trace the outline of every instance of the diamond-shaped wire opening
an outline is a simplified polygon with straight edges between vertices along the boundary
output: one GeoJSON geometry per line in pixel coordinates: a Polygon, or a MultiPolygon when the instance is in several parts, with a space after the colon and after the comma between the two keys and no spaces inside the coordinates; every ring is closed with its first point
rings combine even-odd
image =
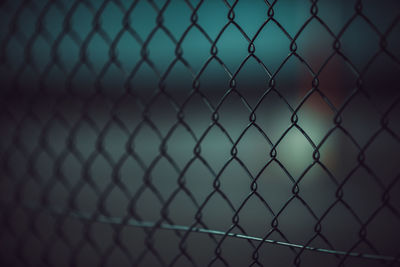
{"type": "Polygon", "coordinates": [[[0,5],[0,79],[1,91],[0,188],[0,265],[9,266],[84,266],[276,266],[397,266],[400,259],[397,245],[400,214],[399,198],[400,182],[397,163],[400,140],[399,76],[399,4],[388,0],[379,2],[357,0],[337,3],[321,0],[293,2],[285,0],[245,2],[240,0],[188,1],[55,0],[38,2],[26,1],[3,1],[0,5]]]}

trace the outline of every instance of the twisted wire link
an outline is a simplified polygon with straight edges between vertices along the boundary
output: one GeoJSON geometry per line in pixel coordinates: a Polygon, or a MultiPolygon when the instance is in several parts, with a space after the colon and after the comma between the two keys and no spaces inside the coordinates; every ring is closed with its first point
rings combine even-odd
{"type": "Polygon", "coordinates": [[[0,40],[0,67],[13,74],[3,82],[1,97],[1,123],[10,128],[11,142],[0,142],[3,184],[11,184],[11,200],[1,204],[0,237],[11,236],[15,243],[15,255],[19,263],[30,267],[29,241],[35,240],[41,244],[40,265],[53,266],[58,243],[67,249],[69,266],[79,266],[83,252],[89,247],[94,254],[99,266],[108,266],[118,252],[131,266],[145,266],[150,257],[160,266],[211,266],[235,264],[226,250],[230,239],[246,240],[242,247],[251,250],[249,266],[264,266],[276,263],[264,262],[262,255],[269,245],[278,246],[292,254],[292,266],[304,266],[307,251],[334,256],[336,266],[350,266],[349,259],[362,258],[384,266],[400,266],[400,252],[393,256],[383,252],[368,234],[369,226],[386,211],[400,226],[400,209],[393,199],[400,184],[400,174],[385,178],[367,160],[369,152],[382,136],[389,136],[391,141],[400,144],[400,136],[396,126],[390,123],[393,117],[399,116],[400,99],[398,92],[384,108],[380,107],[367,88],[368,74],[381,57],[385,57],[400,70],[400,56],[388,46],[400,24],[400,15],[398,11],[385,29],[380,28],[365,10],[365,1],[355,0],[350,15],[338,31],[334,31],[321,11],[321,0],[303,1],[309,12],[296,31],[291,32],[277,14],[285,0],[264,0],[264,19],[253,35],[239,19],[242,1],[219,0],[214,2],[222,5],[218,11],[224,21],[214,38],[203,21],[202,12],[211,2],[183,0],[182,4],[190,11],[190,17],[182,33],[177,34],[165,19],[167,13],[178,1],[133,0],[81,0],[69,1],[57,0],[40,2],[21,0],[0,2],[0,8],[10,19],[0,40]],[[358,66],[343,44],[346,36],[358,20],[379,39],[378,49],[366,58],[363,66],[358,66]],[[344,175],[339,175],[321,159],[321,150],[339,133],[356,151],[355,161],[344,175]],[[303,186],[307,176],[315,169],[322,170],[335,189],[334,200],[320,213],[306,197],[303,186]],[[365,217],[347,198],[350,193],[344,191],[360,172],[364,172],[365,180],[372,181],[381,201],[365,217]],[[359,97],[366,100],[368,110],[379,116],[379,126],[362,141],[344,123],[348,111],[359,97]],[[336,58],[341,61],[354,80],[341,104],[333,100],[321,83],[323,74],[336,58]],[[301,112],[311,103],[313,97],[318,97],[332,114],[332,124],[318,142],[303,124],[301,112]],[[358,230],[357,237],[348,248],[338,247],[326,230],[327,217],[340,207],[349,214],[348,224],[355,224],[358,230]],[[293,133],[301,135],[312,150],[311,161],[296,175],[279,152],[293,133]],[[329,55],[320,56],[321,64],[317,68],[301,48],[300,41],[316,23],[332,39],[329,55]],[[290,196],[276,208],[259,189],[263,176],[275,166],[281,173],[281,178],[290,186],[290,196]],[[294,60],[310,79],[306,91],[296,104],[282,89],[280,77],[294,60]],[[296,202],[302,206],[302,215],[312,221],[313,233],[300,244],[284,229],[283,216],[296,202]],[[274,26],[287,42],[286,54],[274,69],[270,61],[263,59],[263,47],[256,44],[265,30],[274,26]],[[269,157],[258,170],[252,169],[240,155],[240,146],[246,144],[250,131],[255,131],[267,146],[269,157]],[[252,60],[268,79],[254,104],[240,86],[238,80],[252,60]],[[264,123],[259,114],[274,96],[281,108],[290,114],[289,124],[273,139],[272,127],[264,123]],[[243,222],[243,213],[254,199],[262,206],[264,214],[272,218],[261,236],[253,236],[243,222]],[[246,194],[237,204],[223,186],[223,178],[232,166],[237,166],[244,174],[248,186],[246,194]],[[231,98],[237,99],[248,120],[236,137],[220,117],[231,98]],[[229,154],[220,167],[216,167],[203,149],[213,131],[217,131],[229,145],[229,154]],[[220,198],[232,216],[230,226],[222,230],[212,228],[204,216],[215,198],[220,198]],[[232,30],[239,34],[236,41],[245,41],[247,48],[244,58],[231,54],[238,64],[231,66],[221,54],[223,39],[232,30]],[[197,32],[209,46],[207,57],[197,70],[184,47],[193,32],[197,32]],[[182,166],[169,148],[169,142],[182,128],[193,143],[191,154],[182,166]],[[203,199],[197,199],[195,189],[188,185],[190,171],[199,163],[211,178],[210,190],[203,199]],[[168,87],[169,79],[179,65],[189,73],[191,84],[180,101],[168,87]],[[170,212],[182,193],[196,211],[189,225],[180,225],[170,212]],[[187,113],[196,97],[209,112],[208,125],[199,131],[195,130],[187,113]],[[152,45],[160,34],[175,48],[164,69],[159,64],[162,60],[152,55],[152,45]],[[131,67],[125,67],[118,46],[127,35],[140,47],[138,55],[131,67]],[[205,263],[198,262],[198,253],[191,239],[197,233],[206,234],[214,251],[205,263]],[[218,79],[225,82],[226,88],[212,88],[222,94],[218,98],[208,92],[203,82],[214,63],[223,73],[218,79]],[[155,17],[154,24],[143,34],[132,20],[140,5],[146,5],[155,17]],[[168,256],[159,246],[159,232],[169,229],[178,241],[177,252],[168,256]],[[138,206],[148,193],[160,207],[158,219],[149,222],[138,206]],[[108,149],[106,141],[114,127],[125,137],[124,149],[117,157],[108,149]],[[140,113],[136,125],[132,126],[119,112],[126,99],[133,99],[140,113]],[[152,142],[160,144],[157,151],[149,161],[138,147],[146,130],[154,135],[152,142]],[[174,189],[167,195],[162,187],[157,184],[156,170],[165,163],[173,170],[168,175],[174,189]],[[143,174],[133,173],[133,177],[140,176],[140,183],[134,189],[122,179],[123,169],[132,159],[143,174]],[[164,99],[176,116],[165,129],[154,115],[155,110],[164,109],[157,104],[164,99]],[[103,16],[111,5],[123,16],[114,35],[108,31],[103,16]],[[108,203],[114,191],[118,191],[128,202],[124,215],[117,218],[108,203]],[[126,228],[140,230],[144,235],[142,246],[133,248],[123,240],[126,228]],[[95,135],[94,148],[88,153],[76,142],[85,127],[95,135]],[[86,189],[95,194],[95,209],[90,213],[81,209],[79,199],[86,189]],[[75,17],[80,9],[84,9],[91,22],[87,35],[82,35],[75,17]],[[68,39],[78,51],[74,62],[70,66],[62,54],[63,44],[68,39]],[[69,157],[77,162],[81,170],[79,179],[74,180],[63,171],[69,157]],[[95,163],[101,160],[110,173],[109,178],[102,186],[94,173],[95,163]],[[99,223],[111,229],[112,243],[101,243],[94,229],[99,223]],[[147,80],[140,72],[147,68],[156,80],[151,92],[143,92],[139,81],[147,80]],[[62,18],[62,28],[54,34],[47,20],[54,9],[62,18]],[[66,136],[59,152],[50,141],[55,138],[52,129],[59,125],[66,136]],[[74,242],[66,228],[71,219],[81,222],[82,232],[74,242]],[[96,46],[96,40],[107,47],[104,63],[97,62],[90,46],[96,46]],[[47,213],[54,219],[54,228],[44,236],[40,221],[47,213]],[[49,60],[42,66],[36,47],[41,39],[49,52],[49,60]],[[52,196],[58,187],[69,193],[63,205],[53,203],[52,196]],[[107,77],[114,69],[121,75],[123,85],[107,84],[107,77]],[[36,203],[27,203],[26,193],[32,187],[40,188],[36,203]],[[11,50],[16,44],[23,49],[22,61],[15,64],[11,50]],[[39,166],[42,157],[48,158],[51,169],[49,177],[45,176],[39,166]],[[64,105],[77,106],[77,118],[70,119],[63,109],[64,105]],[[26,12],[34,16],[33,33],[26,34],[26,12]],[[105,120],[101,122],[94,110],[100,101],[107,113],[105,120]],[[63,79],[52,89],[50,74],[59,70],[63,79]],[[80,74],[86,70],[90,88],[80,88],[80,74]],[[25,132],[32,123],[39,134],[26,140],[25,132]],[[15,225],[22,211],[26,228],[15,225]],[[40,114],[40,108],[49,99],[45,115],[40,114]],[[14,166],[15,157],[20,157],[21,168],[14,166]],[[369,253],[361,251],[361,247],[368,249],[369,253]]]}

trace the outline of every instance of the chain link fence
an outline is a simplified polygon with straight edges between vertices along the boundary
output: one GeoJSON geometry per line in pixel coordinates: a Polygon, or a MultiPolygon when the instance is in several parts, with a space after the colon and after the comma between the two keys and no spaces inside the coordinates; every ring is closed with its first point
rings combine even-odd
{"type": "Polygon", "coordinates": [[[0,1],[0,81],[1,87],[0,192],[0,266],[400,266],[400,169],[400,1],[256,0],[252,1],[214,0],[114,0],[40,1],[0,1]]]}

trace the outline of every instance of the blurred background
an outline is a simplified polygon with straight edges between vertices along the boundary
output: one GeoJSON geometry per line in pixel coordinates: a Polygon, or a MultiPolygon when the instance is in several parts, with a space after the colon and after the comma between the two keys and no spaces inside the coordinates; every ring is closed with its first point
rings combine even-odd
{"type": "Polygon", "coordinates": [[[396,1],[291,1],[287,0],[269,1],[188,1],[58,0],[54,1],[1,1],[0,6],[0,52],[1,118],[0,159],[1,163],[0,262],[2,266],[251,266],[399,266],[400,211],[400,93],[400,3],[396,1]],[[367,253],[393,260],[374,260],[344,255],[337,255],[217,235],[160,229],[161,224],[177,225],[215,230],[347,253],[367,253]],[[129,224],[149,221],[151,227],[136,227],[129,224]],[[114,224],[103,218],[114,218],[114,224]]]}

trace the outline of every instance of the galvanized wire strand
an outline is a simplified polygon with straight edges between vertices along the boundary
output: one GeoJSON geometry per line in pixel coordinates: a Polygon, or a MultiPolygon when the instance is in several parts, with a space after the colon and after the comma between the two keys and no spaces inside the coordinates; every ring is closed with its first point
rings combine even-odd
{"type": "MultiPolygon", "coordinates": [[[[268,239],[230,232],[226,232],[218,230],[208,229],[196,227],[192,227],[181,225],[176,225],[146,221],[140,221],[133,219],[126,220],[120,217],[112,217],[101,215],[97,215],[95,221],[95,222],[114,225],[121,225],[125,227],[154,228],[167,230],[198,233],[207,234],[215,236],[223,236],[254,241],[267,243],[273,245],[281,246],[291,248],[311,251],[328,254],[361,258],[372,260],[381,260],[391,262],[400,262],[400,258],[393,256],[380,255],[372,254],[328,249],[302,245],[268,239]]],[[[93,221],[93,215],[83,212],[70,210],[66,216],[86,221],[93,221]]],[[[62,209],[52,208],[35,207],[34,209],[41,210],[39,211],[49,213],[55,216],[65,215],[62,209]]],[[[25,205],[32,209],[34,205],[25,205]]]]}
{"type": "MultiPolygon", "coordinates": [[[[207,234],[214,249],[207,264],[212,267],[216,262],[230,267],[229,257],[222,252],[229,237],[243,239],[252,253],[249,266],[261,266],[261,248],[266,244],[288,247],[294,258],[293,265],[299,267],[305,250],[336,256],[341,267],[349,257],[376,260],[393,266],[398,264],[400,256],[383,256],[366,229],[387,209],[392,219],[400,221],[399,207],[392,200],[400,181],[400,176],[385,178],[367,160],[369,151],[385,133],[392,142],[400,145],[400,137],[396,125],[389,124],[400,104],[400,96],[389,96],[384,108],[379,108],[367,89],[369,73],[381,57],[385,57],[399,69],[400,59],[397,51],[390,46],[400,22],[398,9],[388,15],[388,26],[382,28],[365,8],[366,1],[356,0],[346,6],[349,15],[336,31],[317,0],[303,1],[306,8],[304,19],[292,30],[278,12],[285,4],[285,0],[264,0],[262,18],[252,34],[240,20],[241,4],[247,1],[233,0],[182,2],[189,12],[183,31],[177,34],[168,23],[167,14],[177,1],[136,0],[129,3],[119,0],[56,0],[41,2],[22,0],[0,2],[0,15],[10,16],[0,41],[0,68],[12,72],[1,92],[1,116],[12,129],[10,143],[0,142],[0,162],[2,170],[0,181],[12,184],[11,204],[25,212],[27,228],[20,233],[14,226],[16,211],[9,207],[0,210],[0,234],[11,235],[16,244],[17,259],[28,266],[26,240],[34,236],[44,248],[39,257],[46,266],[51,266],[54,244],[61,242],[69,253],[70,266],[78,265],[78,257],[85,245],[94,250],[95,255],[105,266],[115,252],[122,252],[132,266],[140,266],[151,256],[160,266],[176,266],[182,258],[190,266],[198,266],[193,252],[188,249],[192,233],[207,234]],[[378,128],[360,141],[346,124],[347,110],[359,96],[367,102],[367,109],[379,116],[378,128]],[[367,216],[362,216],[347,198],[352,193],[345,191],[360,170],[366,173],[364,179],[371,180],[380,198],[367,216]],[[322,160],[322,150],[336,135],[342,135],[355,152],[354,161],[344,175],[338,175],[322,160]],[[324,224],[337,206],[343,208],[358,231],[354,240],[350,240],[349,249],[345,251],[330,240],[324,224]],[[309,173],[319,167],[332,183],[332,200],[318,212],[303,194],[303,185],[309,173]],[[364,23],[362,27],[378,38],[377,49],[366,56],[364,66],[360,66],[345,46],[346,35],[359,30],[351,27],[358,21],[364,23]],[[302,123],[302,113],[316,95],[332,116],[329,127],[318,142],[302,123]],[[293,132],[301,136],[312,151],[307,164],[298,174],[294,174],[279,152],[293,132]],[[322,77],[335,58],[339,60],[353,81],[338,104],[323,87],[322,77]],[[296,202],[303,208],[303,216],[309,219],[311,233],[301,245],[281,228],[282,215],[296,202]],[[261,237],[248,235],[241,213],[252,199],[260,203],[264,215],[271,216],[270,224],[271,230],[261,237]],[[327,55],[320,54],[321,64],[313,64],[302,46],[302,38],[314,23],[332,40],[327,55]],[[288,195],[276,208],[261,191],[262,176],[275,166],[288,187],[288,195]],[[310,80],[297,103],[291,101],[303,85],[297,84],[289,96],[281,87],[281,74],[294,60],[310,80]],[[266,149],[261,167],[255,170],[245,163],[248,159],[241,156],[241,145],[246,142],[250,131],[256,131],[266,149]],[[236,203],[231,195],[222,186],[225,173],[234,163],[243,174],[250,191],[236,203]],[[224,231],[210,229],[206,212],[215,197],[219,197],[227,210],[232,214],[230,227],[224,231]],[[273,27],[286,43],[285,54],[275,62],[263,57],[270,47],[257,44],[266,29],[273,27]],[[247,88],[240,87],[240,76],[253,60],[266,79],[260,86],[262,90],[252,103],[247,88]],[[202,150],[213,131],[217,131],[227,143],[227,157],[218,169],[202,150]],[[236,137],[223,122],[223,110],[232,98],[239,100],[241,111],[247,116],[236,137]],[[288,118],[273,115],[277,120],[286,119],[287,123],[274,139],[269,129],[276,126],[265,123],[260,113],[274,96],[281,112],[289,112],[288,118]],[[30,186],[39,187],[38,200],[46,207],[51,207],[56,186],[69,193],[61,209],[22,206],[30,186]],[[203,199],[196,198],[195,189],[187,185],[189,171],[198,163],[210,178],[210,190],[203,199]],[[177,225],[170,209],[182,194],[195,210],[192,225],[177,225]],[[192,143],[187,161],[179,162],[168,146],[181,127],[192,143]],[[185,47],[193,30],[205,43],[206,55],[196,70],[185,47]],[[178,65],[187,71],[191,84],[185,86],[180,102],[167,83],[178,65]],[[236,61],[233,67],[224,56],[222,42],[231,29],[236,33],[235,41],[244,42],[244,55],[240,57],[233,53],[228,56],[236,61]],[[168,261],[164,250],[157,247],[157,234],[160,229],[170,230],[177,239],[177,252],[168,261]],[[122,237],[125,225],[143,229],[144,238],[136,258],[122,237]],[[196,132],[187,113],[193,100],[199,100],[206,111],[207,125],[196,132]],[[208,3],[220,3],[218,14],[224,20],[212,35],[202,16],[208,3]],[[112,238],[104,252],[90,233],[97,222],[110,225],[112,238]],[[112,217],[113,211],[107,204],[113,190],[118,190],[128,201],[125,217],[112,217]],[[149,161],[136,147],[145,128],[154,135],[149,143],[159,143],[158,149],[149,161]],[[158,65],[163,62],[150,51],[159,33],[172,45],[174,51],[160,50],[169,58],[164,69],[158,65]],[[148,222],[138,206],[148,192],[160,208],[156,220],[148,222]],[[119,155],[113,156],[106,146],[112,127],[117,128],[127,140],[119,155]],[[73,244],[63,229],[66,220],[71,217],[82,220],[84,234],[73,244]],[[171,170],[169,183],[174,187],[167,195],[156,183],[155,171],[164,161],[171,170]],[[208,93],[203,81],[209,79],[207,72],[215,64],[222,74],[216,79],[225,85],[215,89],[221,95],[217,97],[208,93]],[[166,130],[152,114],[163,98],[174,114],[166,130]],[[132,127],[117,111],[127,97],[134,99],[135,111],[139,115],[132,127]],[[55,222],[52,237],[46,240],[41,234],[38,224],[42,211],[51,213],[55,222]],[[78,211],[81,203],[77,198],[87,187],[94,195],[95,207],[91,214],[78,211]],[[111,173],[103,188],[93,173],[93,166],[100,157],[111,173]],[[137,55],[131,66],[125,68],[119,48],[125,34],[131,39],[128,53],[137,55]],[[87,152],[80,148],[77,139],[85,127],[94,133],[94,147],[87,152]],[[149,14],[156,20],[142,28],[141,21],[131,22],[140,4],[147,5],[149,14]],[[137,184],[128,187],[120,175],[130,159],[138,166],[138,172],[131,174],[137,184]],[[120,16],[113,33],[108,30],[102,16],[112,5],[120,16]],[[41,132],[31,151],[22,133],[32,124],[41,132]],[[70,179],[62,167],[71,156],[81,171],[77,180],[70,179]],[[102,124],[91,110],[98,97],[104,101],[108,113],[102,124]],[[75,16],[83,8],[91,21],[87,33],[82,35],[75,16]],[[97,63],[90,48],[95,41],[107,48],[104,63],[97,63]],[[59,151],[51,145],[51,139],[58,138],[51,130],[57,124],[67,136],[59,151]],[[39,65],[37,48],[41,39],[51,53],[44,67],[39,65]],[[68,120],[69,113],[58,107],[67,103],[67,98],[78,103],[76,120],[68,120]],[[62,53],[66,38],[77,51],[69,67],[62,53]],[[140,83],[148,78],[139,76],[145,67],[156,84],[142,95],[140,83]],[[47,97],[54,97],[47,119],[42,120],[34,108],[46,104],[47,97]],[[62,76],[55,94],[47,84],[53,70],[59,71],[62,76]],[[120,87],[103,83],[114,68],[124,83],[120,87]],[[42,176],[40,158],[47,157],[52,168],[50,178],[42,176]],[[82,70],[86,68],[90,89],[80,88],[78,80],[82,70]],[[60,29],[52,31],[48,19],[60,15],[60,29]],[[33,16],[33,32],[27,35],[25,18],[33,16]],[[13,114],[13,104],[7,103],[8,94],[12,95],[21,116],[13,114]],[[21,60],[13,62],[14,45],[21,48],[21,60]],[[22,174],[13,161],[15,155],[20,155],[22,174]],[[358,245],[365,245],[372,253],[358,253],[358,245]],[[317,238],[323,242],[322,248],[310,246],[317,238]],[[32,81],[25,81],[25,73],[30,73],[32,81]],[[114,91],[108,96],[108,85],[114,91]]],[[[313,44],[304,49],[318,49],[319,41],[309,39],[313,44]]],[[[379,73],[377,91],[386,86],[379,73]]],[[[381,151],[384,160],[394,156],[381,151]]],[[[294,75],[283,78],[295,81],[294,75]]],[[[385,230],[383,223],[378,230],[385,230]]]]}

